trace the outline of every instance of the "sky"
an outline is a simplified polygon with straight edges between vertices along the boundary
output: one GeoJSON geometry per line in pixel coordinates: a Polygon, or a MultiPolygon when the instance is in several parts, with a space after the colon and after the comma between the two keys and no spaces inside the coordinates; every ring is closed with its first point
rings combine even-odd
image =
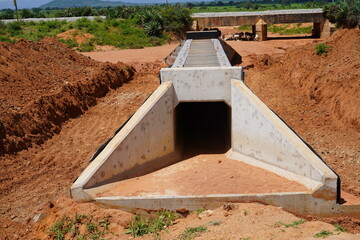
{"type": "MultiPolygon", "coordinates": [[[[52,0],[17,0],[17,4],[19,9],[24,8],[29,8],[38,7],[51,1],[52,0]]],[[[13,9],[14,8],[13,1],[14,0],[0,0],[0,9],[7,8],[13,9]]]]}

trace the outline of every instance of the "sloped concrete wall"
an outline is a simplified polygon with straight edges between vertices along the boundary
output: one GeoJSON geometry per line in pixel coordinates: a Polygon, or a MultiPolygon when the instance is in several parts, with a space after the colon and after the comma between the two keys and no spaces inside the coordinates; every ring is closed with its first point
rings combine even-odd
{"type": "Polygon", "coordinates": [[[154,171],[166,166],[177,160],[177,156],[175,143],[174,110],[175,105],[177,104],[173,86],[171,82],[167,82],[160,85],[158,88],[134,115],[118,134],[112,139],[106,147],[84,171],[71,188],[72,196],[77,200],[88,200],[92,199],[82,189],[95,187],[104,184],[129,178],[134,177],[154,171]]]}
{"type": "MultiPolygon", "coordinates": [[[[282,175],[287,177],[287,172],[297,175],[297,180],[309,186],[309,182],[304,182],[307,178],[322,184],[319,185],[313,184],[313,197],[322,198],[328,200],[335,200],[337,197],[337,177],[331,169],[316,155],[311,150],[296,134],[292,131],[259,99],[247,87],[242,81],[232,80],[231,88],[232,116],[232,152],[231,157],[239,160],[250,159],[248,163],[260,162],[277,168],[283,170],[282,175]]],[[[275,168],[268,169],[276,172],[275,168]]],[[[290,176],[294,181],[294,175],[290,176]]],[[[257,165],[263,167],[267,165],[257,165]]]]}

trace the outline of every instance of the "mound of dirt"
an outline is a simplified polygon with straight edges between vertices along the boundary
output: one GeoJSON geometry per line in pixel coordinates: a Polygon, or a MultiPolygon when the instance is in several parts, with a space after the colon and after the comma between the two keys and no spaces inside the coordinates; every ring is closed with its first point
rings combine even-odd
{"type": "Polygon", "coordinates": [[[287,51],[282,63],[284,77],[292,81],[293,86],[304,92],[309,98],[324,106],[328,111],[332,113],[345,124],[349,124],[355,127],[356,132],[360,132],[360,116],[359,112],[360,100],[360,77],[359,73],[360,65],[360,30],[344,30],[340,31],[324,43],[333,49],[327,55],[316,55],[315,50],[316,43],[291,49],[287,51]]]}
{"type": "Polygon", "coordinates": [[[65,45],[60,43],[53,39],[48,38],[40,42],[20,41],[16,44],[0,43],[0,100],[0,155],[17,152],[31,147],[33,143],[41,144],[47,139],[60,131],[62,122],[80,115],[91,106],[95,105],[98,98],[105,96],[108,91],[119,87],[124,83],[132,79],[134,73],[134,69],[123,64],[100,63],[71,50],[65,45]]]}
{"type": "Polygon", "coordinates": [[[91,34],[87,33],[83,33],[82,31],[76,29],[73,29],[66,31],[57,35],[56,38],[59,39],[67,40],[70,39],[75,40],[78,44],[82,44],[86,43],[90,40],[94,38],[95,38],[95,36],[91,34]]]}

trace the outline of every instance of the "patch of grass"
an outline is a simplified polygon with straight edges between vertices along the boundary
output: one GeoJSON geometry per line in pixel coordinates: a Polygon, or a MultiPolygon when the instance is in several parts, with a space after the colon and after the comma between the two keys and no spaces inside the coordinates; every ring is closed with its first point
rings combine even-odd
{"type": "Polygon", "coordinates": [[[338,224],[334,224],[335,229],[336,227],[335,231],[340,232],[346,232],[346,231],[342,226],[338,224]]]}
{"type": "Polygon", "coordinates": [[[285,224],[283,225],[287,228],[291,227],[295,227],[308,221],[302,220],[295,220],[297,221],[293,221],[293,222],[289,224],[285,224]]]}
{"type": "Polygon", "coordinates": [[[292,27],[288,24],[278,25],[269,25],[268,27],[268,31],[274,33],[278,33],[281,35],[287,35],[306,34],[311,34],[312,28],[312,26],[302,27],[302,26],[301,22],[300,24],[296,24],[296,25],[292,27]]]}
{"type": "Polygon", "coordinates": [[[149,221],[142,217],[138,215],[133,218],[128,224],[126,234],[130,234],[134,237],[137,237],[145,235],[151,233],[157,235],[158,235],[160,231],[164,229],[173,224],[173,222],[177,217],[175,213],[170,211],[163,211],[156,213],[154,218],[150,221],[149,221]]]}
{"type": "Polygon", "coordinates": [[[199,214],[205,211],[205,209],[203,208],[199,208],[194,211],[198,214],[199,214]]]}
{"type": "Polygon", "coordinates": [[[47,233],[50,239],[63,240],[67,239],[70,235],[74,239],[94,239],[101,240],[105,239],[102,236],[106,234],[110,224],[108,219],[104,219],[100,221],[94,220],[92,216],[82,215],[75,214],[73,218],[65,217],[61,220],[52,225],[47,233]],[[80,226],[85,226],[85,230],[80,231],[80,226]]]}
{"type": "Polygon", "coordinates": [[[244,210],[243,211],[244,216],[248,216],[246,215],[250,214],[250,211],[246,209],[244,210]]]}
{"type": "Polygon", "coordinates": [[[93,51],[95,47],[94,44],[94,40],[92,39],[87,42],[82,44],[81,43],[77,50],[81,52],[89,52],[93,51]]]}
{"type": "Polygon", "coordinates": [[[328,231],[324,230],[314,235],[315,238],[326,238],[328,236],[333,235],[333,232],[328,231]]]}
{"type": "Polygon", "coordinates": [[[213,220],[209,222],[208,221],[207,225],[212,226],[217,226],[221,224],[222,223],[224,222],[220,220],[213,220]]]}
{"type": "Polygon", "coordinates": [[[330,46],[328,46],[324,43],[320,43],[315,46],[315,50],[317,55],[322,55],[327,56],[329,51],[333,50],[332,49],[332,47],[330,46]]]}
{"type": "Polygon", "coordinates": [[[70,48],[75,48],[79,46],[76,40],[69,38],[67,39],[58,39],[58,41],[65,44],[70,48]]]}
{"type": "Polygon", "coordinates": [[[243,26],[239,26],[237,29],[241,31],[252,31],[252,26],[250,25],[241,25],[243,26]]]}
{"type": "Polygon", "coordinates": [[[286,224],[280,221],[277,222],[272,225],[273,227],[278,228],[282,226],[284,226],[286,228],[292,227],[297,228],[297,226],[306,222],[308,221],[302,220],[296,220],[291,223],[290,224],[286,224]]]}
{"type": "Polygon", "coordinates": [[[5,42],[14,43],[15,41],[11,39],[8,35],[0,35],[0,42],[5,42]]]}
{"type": "Polygon", "coordinates": [[[199,226],[197,227],[192,227],[186,228],[184,232],[181,234],[180,238],[181,240],[185,240],[192,239],[199,235],[199,233],[206,232],[207,230],[207,228],[203,226],[199,226]]]}

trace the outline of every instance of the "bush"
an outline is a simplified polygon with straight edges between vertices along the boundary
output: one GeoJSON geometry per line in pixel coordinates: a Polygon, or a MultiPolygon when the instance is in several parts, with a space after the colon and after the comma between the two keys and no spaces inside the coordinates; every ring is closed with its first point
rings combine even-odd
{"type": "Polygon", "coordinates": [[[0,42],[8,42],[13,43],[16,42],[8,37],[10,36],[4,35],[0,35],[0,42]]]}
{"type": "Polygon", "coordinates": [[[346,0],[342,1],[339,1],[325,5],[323,8],[325,17],[328,18],[331,23],[335,23],[339,27],[350,28],[354,28],[358,26],[359,25],[360,17],[360,1],[350,0],[346,0]]]}
{"type": "Polygon", "coordinates": [[[135,216],[130,222],[127,228],[127,234],[131,234],[133,237],[137,237],[145,235],[151,233],[157,235],[160,231],[173,224],[173,221],[178,217],[172,212],[166,211],[162,211],[157,213],[155,217],[152,221],[148,221],[143,218],[140,216],[135,216]]]}
{"type": "Polygon", "coordinates": [[[73,48],[78,47],[78,44],[76,40],[69,38],[67,39],[58,39],[59,42],[66,44],[69,48],[73,48]]]}
{"type": "Polygon", "coordinates": [[[328,52],[331,51],[332,47],[330,46],[325,45],[327,44],[321,43],[319,45],[318,43],[315,47],[316,53],[318,55],[323,55],[327,56],[328,52]]]}

